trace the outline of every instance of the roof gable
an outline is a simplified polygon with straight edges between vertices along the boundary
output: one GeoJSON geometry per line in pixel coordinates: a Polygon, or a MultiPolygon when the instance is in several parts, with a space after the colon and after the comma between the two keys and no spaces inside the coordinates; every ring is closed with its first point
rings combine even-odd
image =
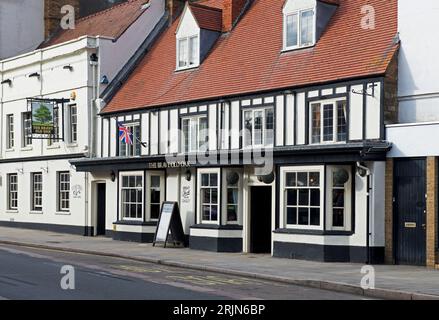
{"type": "Polygon", "coordinates": [[[340,0],[340,4],[315,47],[289,52],[282,52],[283,43],[282,39],[283,17],[282,10],[285,0],[255,0],[232,32],[221,36],[199,68],[182,72],[175,72],[175,33],[178,21],[174,22],[164,33],[120,90],[104,109],[103,113],[118,112],[132,109],[167,105],[268,91],[363,77],[383,75],[398,47],[393,41],[397,31],[397,6],[396,1],[368,0],[376,8],[376,29],[363,30],[360,25],[363,0],[340,0]]]}

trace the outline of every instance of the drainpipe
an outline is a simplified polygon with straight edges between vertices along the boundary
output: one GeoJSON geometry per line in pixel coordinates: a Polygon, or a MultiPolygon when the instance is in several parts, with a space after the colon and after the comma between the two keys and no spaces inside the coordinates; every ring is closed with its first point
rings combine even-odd
{"type": "Polygon", "coordinates": [[[366,171],[367,185],[367,193],[366,214],[366,241],[367,259],[366,264],[370,264],[370,238],[371,234],[370,229],[370,193],[372,189],[371,186],[371,172],[369,168],[359,162],[357,162],[357,167],[361,169],[366,171]]]}

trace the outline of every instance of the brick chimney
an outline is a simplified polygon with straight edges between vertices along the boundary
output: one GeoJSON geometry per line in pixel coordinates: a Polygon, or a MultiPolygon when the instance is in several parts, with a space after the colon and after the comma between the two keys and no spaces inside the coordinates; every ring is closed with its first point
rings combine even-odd
{"type": "Polygon", "coordinates": [[[72,5],[75,9],[76,13],[76,17],[79,17],[79,0],[44,0],[44,34],[46,39],[49,37],[60,28],[60,22],[63,15],[61,11],[62,6],[67,5],[72,5]]]}
{"type": "Polygon", "coordinates": [[[249,0],[223,0],[223,20],[222,18],[223,24],[223,32],[229,32],[232,30],[235,23],[242,12],[248,1],[249,0]]]}
{"type": "Polygon", "coordinates": [[[166,0],[166,9],[169,13],[170,17],[170,23],[173,23],[180,15],[182,13],[186,3],[186,0],[166,0]]]}

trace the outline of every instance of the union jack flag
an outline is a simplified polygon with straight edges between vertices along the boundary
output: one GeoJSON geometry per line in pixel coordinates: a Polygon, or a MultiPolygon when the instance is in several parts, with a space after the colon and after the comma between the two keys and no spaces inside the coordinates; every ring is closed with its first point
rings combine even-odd
{"type": "Polygon", "coordinates": [[[125,126],[121,124],[119,124],[119,137],[120,141],[125,143],[129,145],[131,145],[133,144],[132,133],[130,128],[125,126]]]}

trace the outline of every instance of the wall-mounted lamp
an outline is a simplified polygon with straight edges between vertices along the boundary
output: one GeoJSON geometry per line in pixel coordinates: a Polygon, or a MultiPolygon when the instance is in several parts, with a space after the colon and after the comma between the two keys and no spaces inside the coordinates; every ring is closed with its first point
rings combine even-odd
{"type": "Polygon", "coordinates": [[[271,174],[263,175],[261,175],[257,177],[258,181],[267,184],[271,184],[275,180],[275,176],[273,172],[269,173],[271,174]]]}
{"type": "Polygon", "coordinates": [[[109,84],[109,81],[107,76],[105,75],[103,75],[100,82],[102,84],[109,84]]]}
{"type": "Polygon", "coordinates": [[[111,171],[110,178],[113,183],[116,179],[116,173],[113,171],[111,171]]]}
{"type": "Polygon", "coordinates": [[[370,170],[364,162],[357,162],[356,167],[357,174],[361,177],[365,177],[366,175],[370,174],[370,170]]]}
{"type": "Polygon", "coordinates": [[[90,55],[90,61],[93,62],[98,62],[98,55],[97,57],[96,53],[94,53],[90,55]]]}
{"type": "Polygon", "coordinates": [[[40,78],[40,74],[37,72],[35,72],[33,73],[28,76],[29,78],[36,77],[39,79],[40,78]]]}
{"type": "Polygon", "coordinates": [[[11,79],[8,79],[4,80],[0,83],[3,85],[4,84],[8,84],[10,87],[12,84],[12,80],[11,79]]]}
{"type": "Polygon", "coordinates": [[[69,70],[71,73],[73,71],[73,67],[70,65],[65,65],[67,66],[63,66],[64,71],[65,70],[69,70]]]}
{"type": "Polygon", "coordinates": [[[191,178],[192,174],[190,170],[187,170],[185,176],[185,177],[187,181],[191,181],[191,178]]]}

